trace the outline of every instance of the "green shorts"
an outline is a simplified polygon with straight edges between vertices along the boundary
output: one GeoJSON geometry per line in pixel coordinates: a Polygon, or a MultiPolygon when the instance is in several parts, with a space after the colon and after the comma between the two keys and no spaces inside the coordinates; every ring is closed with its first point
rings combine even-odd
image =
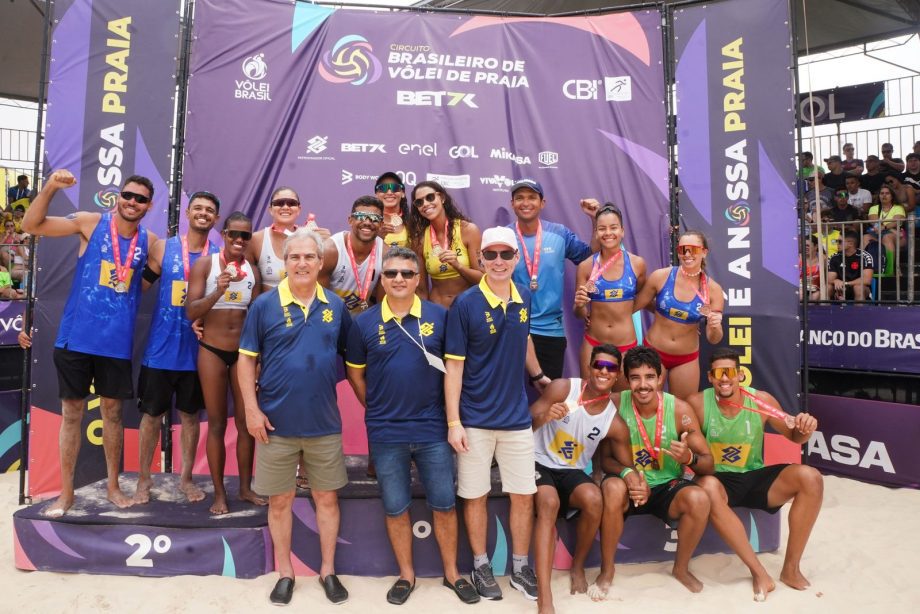
{"type": "Polygon", "coordinates": [[[341,433],[316,437],[291,437],[269,436],[269,444],[257,443],[255,477],[253,488],[257,493],[268,496],[284,494],[295,490],[295,483],[299,456],[302,450],[304,457],[304,470],[312,490],[321,491],[333,491],[343,487],[348,483],[341,433]]]}

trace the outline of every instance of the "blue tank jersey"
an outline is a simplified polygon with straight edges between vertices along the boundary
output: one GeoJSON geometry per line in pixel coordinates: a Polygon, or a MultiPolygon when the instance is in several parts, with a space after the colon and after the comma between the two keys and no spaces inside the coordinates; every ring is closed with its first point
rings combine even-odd
{"type": "Polygon", "coordinates": [[[666,318],[679,323],[696,324],[705,317],[700,314],[700,309],[704,304],[701,298],[697,295],[689,302],[680,301],[674,295],[674,288],[678,267],[674,265],[665,284],[659,292],[656,299],[656,311],[661,315],[666,318]]]}
{"type": "MultiPolygon", "coordinates": [[[[148,234],[144,226],[138,226],[138,239],[131,261],[127,279],[128,291],[120,294],[114,290],[117,280],[110,231],[110,221],[113,214],[109,212],[102,215],[91,236],[85,251],[78,260],[70,292],[66,301],[55,347],[100,356],[122,359],[131,359],[136,317],[142,288],[142,272],[146,263],[148,250],[148,234]]],[[[131,238],[119,237],[120,254],[123,262],[127,259],[131,238]]]]}
{"type": "MultiPolygon", "coordinates": [[[[634,300],[637,290],[637,277],[632,269],[629,253],[622,248],[624,263],[623,273],[619,279],[611,281],[606,279],[601,275],[594,283],[597,292],[589,293],[590,300],[600,302],[621,302],[634,300]]],[[[594,255],[593,266],[597,266],[600,256],[600,252],[594,255]]]]}
{"type": "MultiPolygon", "coordinates": [[[[181,240],[178,235],[167,239],[164,251],[157,304],[152,319],[146,348],[142,364],[152,368],[179,371],[197,371],[198,342],[184,309],[188,284],[186,280],[183,266],[181,240]]],[[[189,252],[189,270],[202,254],[198,252],[189,252]]],[[[219,252],[219,245],[208,242],[208,255],[219,252]]]]}

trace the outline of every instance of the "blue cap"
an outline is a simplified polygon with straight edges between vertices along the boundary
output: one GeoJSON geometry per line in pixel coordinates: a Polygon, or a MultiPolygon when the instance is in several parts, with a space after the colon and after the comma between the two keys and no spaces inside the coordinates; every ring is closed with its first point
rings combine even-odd
{"type": "Polygon", "coordinates": [[[512,185],[511,190],[512,195],[519,189],[524,188],[528,188],[538,193],[542,199],[544,195],[543,189],[540,183],[531,179],[525,178],[517,181],[512,185]]]}

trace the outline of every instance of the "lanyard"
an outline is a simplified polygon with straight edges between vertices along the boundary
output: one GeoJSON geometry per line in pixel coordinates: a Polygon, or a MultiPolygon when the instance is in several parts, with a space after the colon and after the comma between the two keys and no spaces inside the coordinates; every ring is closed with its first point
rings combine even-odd
{"type": "Polygon", "coordinates": [[[600,257],[600,253],[598,253],[598,257],[593,264],[591,273],[589,277],[589,282],[594,282],[601,277],[601,275],[623,254],[621,249],[617,251],[601,265],[598,264],[600,257]]]}
{"type": "Polygon", "coordinates": [[[129,245],[127,257],[123,263],[121,259],[119,239],[114,214],[110,219],[110,231],[115,269],[117,281],[122,285],[126,282],[131,263],[133,259],[135,249],[138,241],[139,233],[138,229],[136,229],[129,245]]]}
{"type": "Polygon", "coordinates": [[[523,235],[521,231],[519,221],[516,225],[516,231],[518,239],[520,242],[523,255],[531,286],[535,286],[537,281],[542,248],[542,223],[538,218],[538,225],[535,238],[534,255],[532,261],[529,254],[528,254],[523,235]]]}
{"type": "Polygon", "coordinates": [[[444,234],[445,238],[442,244],[438,239],[432,224],[429,225],[430,239],[433,251],[437,254],[440,250],[434,250],[435,246],[445,251],[450,248],[448,233],[448,229],[449,219],[445,219],[444,228],[444,234]]]}
{"type": "Polygon", "coordinates": [[[632,400],[632,406],[637,424],[637,429],[645,447],[657,465],[658,462],[663,428],[663,397],[659,392],[658,397],[658,405],[656,413],[655,440],[655,446],[653,447],[650,440],[641,417],[635,404],[634,400],[632,400]]]}
{"type": "MultiPolygon", "coordinates": [[[[190,270],[190,264],[189,249],[187,235],[181,237],[183,272],[184,279],[187,283],[190,270]]],[[[206,239],[203,249],[201,253],[205,255],[209,252],[209,241],[206,239]]]]}
{"type": "Polygon", "coordinates": [[[345,244],[347,253],[353,273],[358,292],[359,299],[365,302],[369,292],[374,274],[374,265],[377,248],[376,238],[375,238],[373,247],[366,261],[367,267],[363,281],[359,279],[359,267],[356,261],[352,247],[351,248],[350,234],[346,234],[345,239],[345,244]]]}
{"type": "Polygon", "coordinates": [[[241,258],[239,262],[231,261],[228,265],[225,255],[225,249],[221,249],[219,255],[222,270],[229,268],[230,265],[233,265],[233,275],[230,276],[235,279],[235,278],[240,277],[238,281],[246,277],[247,273],[243,268],[243,263],[245,262],[245,258],[241,258]]]}
{"type": "Polygon", "coordinates": [[[283,234],[288,236],[292,235],[297,228],[296,224],[290,228],[277,228],[273,223],[269,229],[274,233],[283,234]]]}
{"type": "Polygon", "coordinates": [[[587,400],[583,400],[583,396],[585,391],[587,387],[587,382],[584,382],[581,389],[577,402],[578,405],[584,407],[588,404],[605,398],[609,399],[609,393],[587,400]]]}
{"type": "Polygon", "coordinates": [[[719,400],[718,404],[746,410],[780,419],[791,429],[794,425],[794,418],[780,409],[772,406],[742,388],[740,391],[743,396],[753,401],[757,407],[753,408],[727,400],[719,400]]]}

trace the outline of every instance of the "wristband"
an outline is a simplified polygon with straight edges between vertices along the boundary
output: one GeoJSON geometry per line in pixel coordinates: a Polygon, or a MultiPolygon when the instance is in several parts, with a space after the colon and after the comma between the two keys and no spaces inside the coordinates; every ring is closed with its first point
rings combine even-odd
{"type": "Polygon", "coordinates": [[[624,480],[626,476],[635,471],[634,469],[630,467],[626,467],[620,472],[619,477],[624,480]]]}
{"type": "Polygon", "coordinates": [[[462,424],[460,420],[457,420],[453,421],[449,421],[447,424],[448,428],[450,428],[462,426],[462,424]]]}
{"type": "Polygon", "coordinates": [[[696,464],[699,460],[699,457],[697,453],[693,452],[692,451],[690,460],[687,464],[687,466],[692,466],[696,464]]]}
{"type": "Polygon", "coordinates": [[[531,376],[529,376],[529,380],[531,383],[535,383],[541,379],[545,376],[543,372],[541,370],[538,374],[531,376]]]}

